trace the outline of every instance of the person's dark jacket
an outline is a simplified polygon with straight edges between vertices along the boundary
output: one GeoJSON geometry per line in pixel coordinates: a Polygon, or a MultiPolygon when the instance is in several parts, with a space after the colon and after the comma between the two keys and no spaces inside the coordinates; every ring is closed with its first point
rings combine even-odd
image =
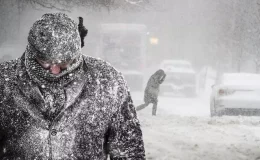
{"type": "Polygon", "coordinates": [[[66,105],[52,123],[43,117],[40,108],[45,106],[44,100],[38,87],[30,80],[24,66],[23,57],[13,61],[2,63],[0,67],[0,159],[20,159],[29,160],[33,159],[38,160],[44,159],[63,160],[106,160],[108,153],[112,160],[126,159],[133,160],[141,160],[145,159],[144,146],[140,126],[132,100],[124,79],[121,74],[112,67],[103,61],[88,57],[84,57],[84,68],[85,72],[82,77],[83,81],[77,81],[73,82],[64,88],[66,95],[66,105]]]}

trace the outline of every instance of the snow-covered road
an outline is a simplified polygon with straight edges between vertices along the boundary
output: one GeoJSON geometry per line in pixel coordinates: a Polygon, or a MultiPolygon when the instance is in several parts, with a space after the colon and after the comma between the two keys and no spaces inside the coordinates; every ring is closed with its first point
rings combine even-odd
{"type": "MultiPolygon", "coordinates": [[[[168,114],[172,114],[186,116],[209,116],[210,114],[209,104],[210,104],[209,96],[204,94],[200,94],[202,95],[199,95],[195,98],[187,98],[179,96],[160,96],[158,99],[158,114],[165,114],[165,112],[168,114]]],[[[139,92],[134,92],[132,95],[134,102],[136,106],[142,103],[143,103],[143,93],[139,92]]],[[[151,105],[144,109],[139,112],[151,112],[152,105],[151,105]]]]}
{"type": "MultiPolygon", "coordinates": [[[[204,94],[197,97],[198,98],[164,97],[159,97],[158,112],[158,116],[151,116],[151,105],[137,113],[140,120],[143,132],[147,158],[149,160],[255,160],[260,154],[260,117],[244,117],[238,116],[236,117],[228,116],[212,118],[209,115],[209,96],[204,94]]],[[[132,94],[135,105],[139,105],[142,101],[143,97],[142,93],[134,93],[132,94]]]]}

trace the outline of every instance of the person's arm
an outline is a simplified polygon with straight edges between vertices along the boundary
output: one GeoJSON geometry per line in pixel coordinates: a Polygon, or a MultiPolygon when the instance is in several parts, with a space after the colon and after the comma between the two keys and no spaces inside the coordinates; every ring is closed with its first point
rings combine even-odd
{"type": "Polygon", "coordinates": [[[129,91],[127,91],[127,95],[124,99],[123,103],[120,106],[117,112],[112,116],[112,120],[109,131],[108,144],[109,153],[110,157],[111,160],[145,160],[145,153],[143,139],[139,121],[137,118],[136,110],[135,110],[132,99],[130,95],[129,91]]]}
{"type": "Polygon", "coordinates": [[[165,74],[160,78],[159,83],[160,84],[162,84],[164,81],[166,77],[166,74],[165,74]]]}

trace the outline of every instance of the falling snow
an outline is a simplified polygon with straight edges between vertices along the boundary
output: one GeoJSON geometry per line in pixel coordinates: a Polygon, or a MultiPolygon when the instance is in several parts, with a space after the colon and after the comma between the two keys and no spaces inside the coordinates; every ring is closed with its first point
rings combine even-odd
{"type": "Polygon", "coordinates": [[[104,61],[89,57],[80,54],[80,43],[79,36],[66,32],[67,34],[58,34],[69,29],[63,26],[68,25],[77,30],[77,26],[72,22],[63,14],[47,14],[32,27],[29,36],[29,43],[23,55],[18,59],[0,64],[0,101],[0,159],[47,159],[64,160],[83,159],[100,160],[109,158],[112,159],[120,159],[141,160],[145,159],[144,146],[140,126],[129,90],[121,73],[104,61]],[[53,53],[59,57],[55,62],[60,62],[71,58],[75,58],[75,63],[67,68],[58,76],[52,75],[44,70],[37,64],[35,59],[39,54],[37,50],[43,53],[53,53]],[[63,57],[59,54],[67,45],[66,36],[71,36],[77,39],[73,48],[63,57]],[[49,22],[49,17],[52,23],[56,23],[62,27],[54,27],[48,28],[49,22]],[[54,43],[58,43],[65,47],[47,48],[54,43]],[[44,30],[40,30],[36,25],[45,26],[44,30]],[[76,53],[77,57],[72,57],[72,53],[76,53]],[[66,19],[60,23],[59,18],[66,19]],[[51,33],[52,38],[48,37],[51,33]]]}

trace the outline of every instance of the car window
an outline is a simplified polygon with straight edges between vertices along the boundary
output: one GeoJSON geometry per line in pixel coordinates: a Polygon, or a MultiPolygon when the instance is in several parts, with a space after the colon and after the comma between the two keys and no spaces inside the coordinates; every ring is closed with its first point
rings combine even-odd
{"type": "Polygon", "coordinates": [[[169,64],[165,64],[164,63],[163,68],[175,67],[173,68],[184,68],[188,69],[192,67],[191,66],[190,64],[182,64],[178,63],[180,64],[176,63],[167,63],[169,64]]]}

